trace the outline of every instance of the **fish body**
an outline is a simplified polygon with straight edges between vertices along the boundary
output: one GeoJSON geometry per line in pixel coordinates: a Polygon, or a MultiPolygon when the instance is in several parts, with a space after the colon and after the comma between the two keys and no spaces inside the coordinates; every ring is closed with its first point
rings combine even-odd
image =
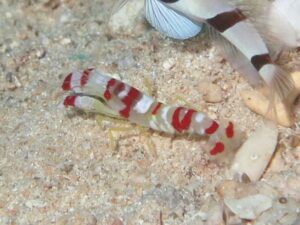
{"type": "Polygon", "coordinates": [[[145,0],[145,12],[146,16],[151,23],[153,17],[157,20],[165,20],[158,29],[159,30],[163,29],[164,24],[173,24],[174,21],[162,16],[160,12],[162,11],[164,7],[175,12],[196,24],[202,25],[204,23],[215,30],[219,34],[228,41],[233,48],[229,48],[229,50],[225,50],[228,54],[225,53],[231,63],[236,64],[234,68],[247,67],[247,68],[240,71],[247,71],[247,75],[250,80],[257,80],[258,85],[262,79],[270,89],[271,96],[274,94],[282,100],[286,98],[294,87],[293,82],[288,74],[287,74],[278,66],[273,62],[271,54],[264,39],[254,25],[250,21],[242,10],[225,0],[145,0]],[[232,49],[236,49],[239,54],[231,53],[232,49]],[[162,4],[156,4],[156,2],[160,2],[162,4]]]}
{"type": "Polygon", "coordinates": [[[269,28],[271,33],[273,33],[276,38],[280,41],[281,45],[281,50],[300,47],[300,0],[275,0],[272,4],[270,8],[269,15],[269,28]]]}
{"type": "Polygon", "coordinates": [[[229,155],[234,152],[241,142],[239,133],[232,122],[225,123],[225,126],[210,118],[205,114],[189,108],[167,105],[154,99],[135,88],[121,81],[98,72],[92,69],[88,69],[83,71],[71,73],[66,77],[62,86],[63,90],[68,91],[72,90],[75,93],[65,98],[64,106],[72,106],[83,110],[126,119],[133,123],[159,131],[172,134],[189,134],[199,136],[205,136],[209,137],[209,155],[213,158],[219,158],[225,155],[229,155]]]}

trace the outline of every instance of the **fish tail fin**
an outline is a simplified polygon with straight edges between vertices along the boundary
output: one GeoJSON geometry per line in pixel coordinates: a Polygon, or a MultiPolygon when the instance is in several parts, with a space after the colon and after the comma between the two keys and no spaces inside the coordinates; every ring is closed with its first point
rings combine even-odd
{"type": "Polygon", "coordinates": [[[208,146],[208,150],[210,158],[214,160],[223,161],[227,162],[225,161],[232,159],[238,147],[240,147],[244,140],[244,132],[243,132],[234,125],[231,121],[227,122],[223,121],[219,126],[219,127],[215,133],[210,136],[209,135],[208,146]]]}
{"type": "Polygon", "coordinates": [[[277,114],[276,103],[281,102],[284,104],[289,103],[289,97],[293,92],[295,89],[295,85],[293,80],[291,76],[277,65],[273,64],[269,64],[265,66],[267,67],[266,68],[262,68],[261,74],[269,88],[267,95],[269,102],[269,104],[266,113],[267,118],[271,118],[275,121],[277,121],[278,116],[277,114]]]}
{"type": "Polygon", "coordinates": [[[271,79],[269,83],[271,89],[274,93],[276,95],[282,100],[284,100],[288,97],[291,92],[295,87],[294,81],[293,80],[291,76],[285,71],[278,66],[273,64],[272,63],[273,68],[270,74],[269,74],[271,77],[271,79]]]}

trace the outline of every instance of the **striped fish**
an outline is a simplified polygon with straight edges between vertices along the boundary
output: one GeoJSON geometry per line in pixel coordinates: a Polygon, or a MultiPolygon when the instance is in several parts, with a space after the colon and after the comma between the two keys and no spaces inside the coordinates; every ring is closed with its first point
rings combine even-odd
{"type": "MultiPolygon", "coordinates": [[[[234,68],[246,75],[251,84],[255,86],[265,84],[269,87],[271,104],[277,99],[284,101],[294,88],[294,83],[290,76],[272,61],[273,56],[270,52],[269,47],[261,34],[242,9],[242,3],[238,7],[225,0],[145,0],[145,14],[147,19],[156,29],[170,37],[181,39],[186,39],[196,35],[201,31],[203,24],[206,24],[218,36],[222,37],[221,45],[227,58],[234,68]]],[[[118,0],[119,4],[124,4],[129,0],[118,0]]],[[[246,1],[235,1],[238,2],[244,2],[246,1]]]]}
{"type": "MultiPolygon", "coordinates": [[[[167,9],[172,10],[197,24],[205,23],[211,27],[221,35],[228,41],[241,53],[240,57],[244,57],[249,63],[242,63],[247,67],[248,75],[253,80],[260,78],[270,87],[271,92],[279,96],[283,101],[294,87],[293,82],[288,74],[287,74],[278,66],[274,64],[268,48],[264,40],[258,31],[243,12],[242,10],[224,0],[145,0],[146,17],[151,21],[151,17],[158,17],[163,9],[167,9]],[[161,4],[155,4],[159,1],[161,4]]],[[[164,17],[165,23],[173,23],[172,21],[165,18],[164,17]]],[[[240,63],[240,59],[233,58],[229,61],[233,62],[236,60],[240,63]]],[[[232,56],[234,54],[227,54],[232,56]]]]}
{"type": "Polygon", "coordinates": [[[75,93],[66,97],[64,101],[64,106],[71,106],[83,110],[126,119],[133,123],[159,131],[165,132],[171,134],[187,134],[209,137],[209,146],[208,151],[210,156],[214,159],[232,155],[237,148],[241,143],[241,133],[235,129],[233,122],[226,123],[225,126],[210,118],[205,114],[185,107],[169,106],[157,101],[141,92],[137,89],[121,81],[98,72],[93,69],[86,69],[86,70],[69,74],[65,79],[62,86],[63,90],[68,91],[72,90],[75,93]]]}

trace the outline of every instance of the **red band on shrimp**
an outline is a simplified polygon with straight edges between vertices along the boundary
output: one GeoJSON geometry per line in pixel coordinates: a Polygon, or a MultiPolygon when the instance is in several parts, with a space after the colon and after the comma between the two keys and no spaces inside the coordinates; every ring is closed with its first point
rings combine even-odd
{"type": "Polygon", "coordinates": [[[69,106],[73,106],[74,108],[75,104],[75,103],[77,96],[75,95],[71,96],[67,96],[64,101],[64,104],[67,108],[69,106]]]}
{"type": "Polygon", "coordinates": [[[72,77],[72,73],[71,73],[68,75],[67,76],[64,81],[62,87],[62,89],[66,91],[71,90],[71,83],[72,77]]]}
{"type": "Polygon", "coordinates": [[[94,69],[87,69],[85,70],[84,70],[80,81],[81,87],[86,86],[84,85],[88,82],[90,74],[92,73],[90,72],[94,69]]]}
{"type": "Polygon", "coordinates": [[[210,152],[211,155],[216,156],[216,155],[221,153],[224,152],[225,148],[224,144],[221,142],[217,142],[214,147],[210,152]]]}
{"type": "Polygon", "coordinates": [[[229,122],[227,127],[226,130],[226,134],[228,138],[232,138],[234,135],[234,126],[232,122],[229,122]]]}
{"type": "Polygon", "coordinates": [[[112,79],[108,81],[105,92],[104,93],[104,97],[106,100],[110,100],[112,96],[111,95],[110,88],[115,85],[116,81],[115,79],[112,79]]]}
{"type": "Polygon", "coordinates": [[[119,82],[119,83],[115,89],[113,93],[117,96],[119,96],[117,95],[125,89],[125,84],[123,82],[119,82]]]}
{"type": "Polygon", "coordinates": [[[185,114],[182,120],[180,122],[180,112],[185,108],[181,107],[179,107],[174,111],[172,119],[172,126],[179,132],[181,132],[185,130],[189,129],[191,123],[192,117],[195,111],[196,110],[190,109],[185,113],[185,114]]]}
{"type": "Polygon", "coordinates": [[[205,130],[205,133],[209,135],[210,135],[216,132],[219,127],[218,123],[215,121],[213,121],[211,126],[205,130]]]}
{"type": "Polygon", "coordinates": [[[133,105],[139,100],[139,97],[141,97],[141,92],[136,89],[132,87],[131,87],[127,95],[122,100],[122,101],[125,105],[125,107],[124,109],[120,111],[120,113],[123,117],[128,118],[130,114],[130,110],[133,105]]]}
{"type": "Polygon", "coordinates": [[[157,114],[162,104],[163,103],[158,102],[152,111],[152,114],[155,115],[157,114]]]}

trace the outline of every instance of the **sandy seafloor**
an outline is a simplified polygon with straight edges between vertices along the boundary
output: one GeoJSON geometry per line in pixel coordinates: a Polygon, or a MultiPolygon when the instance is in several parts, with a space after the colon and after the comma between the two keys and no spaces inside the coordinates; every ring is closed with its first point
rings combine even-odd
{"type": "MultiPolygon", "coordinates": [[[[228,166],[209,161],[207,155],[203,150],[206,141],[200,141],[195,138],[170,136],[155,132],[143,131],[134,125],[105,118],[100,119],[94,115],[64,108],[61,103],[66,95],[61,89],[62,80],[72,70],[93,67],[114,75],[162,101],[175,104],[186,104],[206,112],[213,118],[231,119],[249,135],[258,126],[263,123],[263,119],[249,110],[244,104],[239,94],[241,90],[250,88],[246,80],[231,68],[207,38],[197,38],[183,42],[167,39],[144,22],[136,26],[132,32],[111,33],[107,28],[106,23],[111,2],[104,0],[91,1],[55,0],[0,0],[0,220],[0,224],[115,224],[162,224],[205,224],[205,216],[211,200],[218,202],[220,198],[216,191],[216,186],[222,183],[227,176],[228,166]],[[221,88],[223,101],[214,104],[205,102],[199,86],[202,81],[212,82],[221,88]],[[113,150],[110,146],[109,134],[113,129],[118,130],[113,133],[117,145],[113,150]]],[[[300,202],[300,149],[297,137],[299,131],[296,125],[291,128],[280,128],[279,149],[263,178],[268,183],[282,195],[300,202]]],[[[300,70],[300,53],[295,50],[282,55],[279,62],[287,71],[300,70]]],[[[297,126],[300,124],[299,107],[295,107],[298,114],[297,126]]],[[[250,220],[243,224],[253,224],[250,220]]]]}

